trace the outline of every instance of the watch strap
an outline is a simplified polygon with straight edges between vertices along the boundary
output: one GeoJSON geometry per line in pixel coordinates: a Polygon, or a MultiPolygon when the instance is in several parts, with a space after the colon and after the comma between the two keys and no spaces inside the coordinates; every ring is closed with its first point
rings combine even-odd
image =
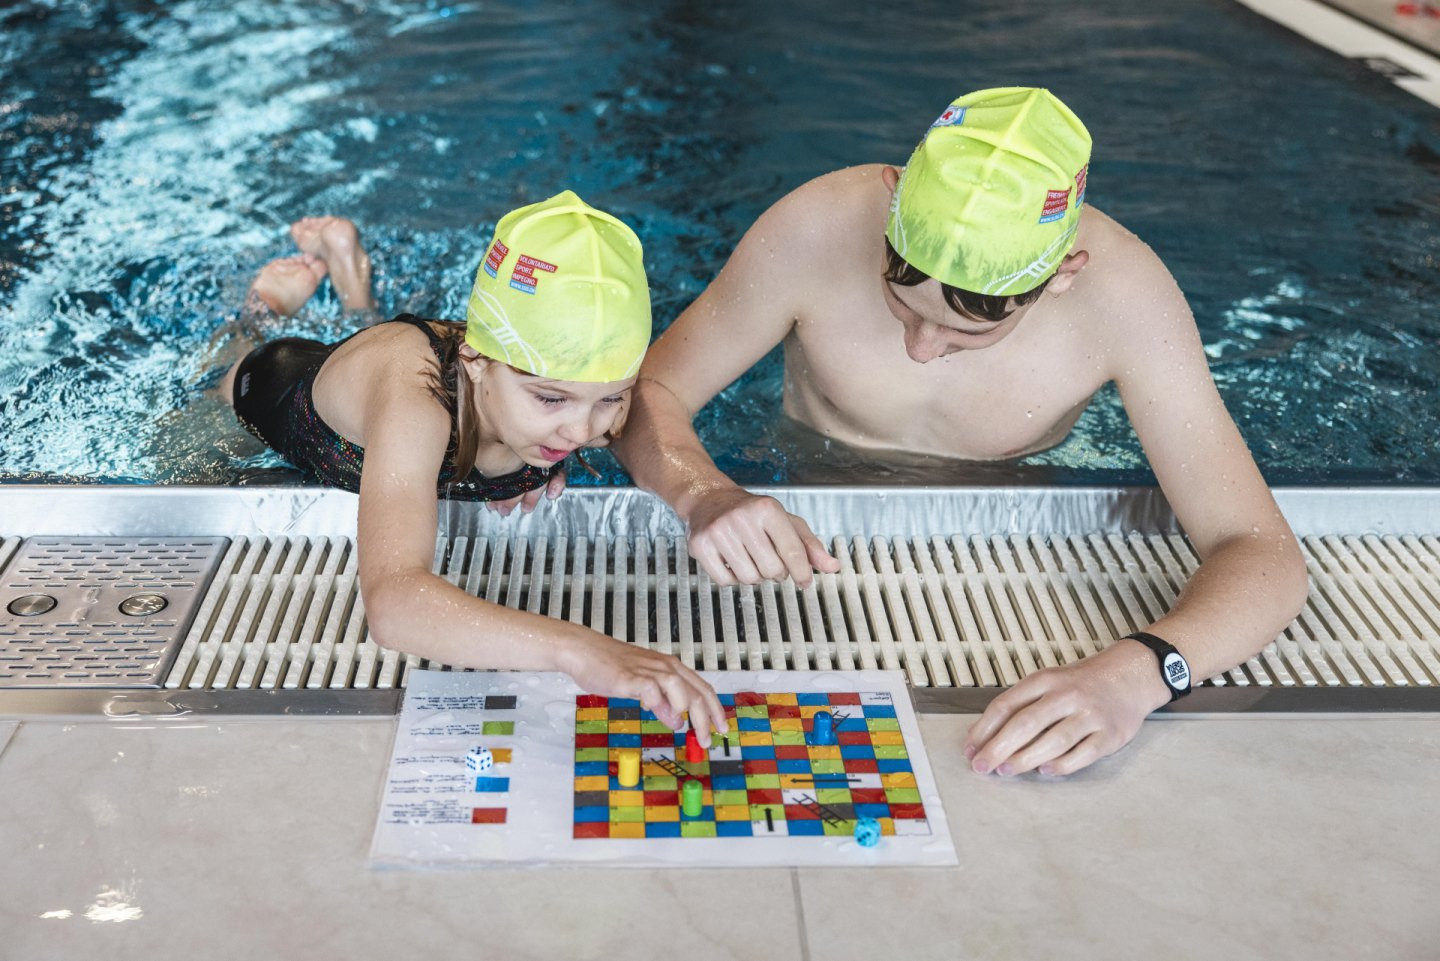
{"type": "Polygon", "coordinates": [[[1192,689],[1190,668],[1185,658],[1173,645],[1156,635],[1141,631],[1137,631],[1127,635],[1124,639],[1132,639],[1149,648],[1156,656],[1159,662],[1162,679],[1171,692],[1171,702],[1190,693],[1192,689]]]}

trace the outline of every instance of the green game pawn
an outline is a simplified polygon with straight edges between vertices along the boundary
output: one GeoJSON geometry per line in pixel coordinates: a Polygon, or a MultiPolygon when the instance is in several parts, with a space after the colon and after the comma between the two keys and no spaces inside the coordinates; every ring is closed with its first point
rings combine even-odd
{"type": "Polygon", "coordinates": [[[700,816],[703,810],[703,787],[700,781],[692,778],[683,781],[681,802],[682,814],[687,818],[695,818],[700,816]]]}

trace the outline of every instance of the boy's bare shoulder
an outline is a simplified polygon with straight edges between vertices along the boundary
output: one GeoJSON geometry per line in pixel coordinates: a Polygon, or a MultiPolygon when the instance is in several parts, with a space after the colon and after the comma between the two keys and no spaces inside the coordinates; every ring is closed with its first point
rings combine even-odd
{"type": "Polygon", "coordinates": [[[871,240],[884,230],[884,215],[890,195],[881,178],[882,164],[872,164],[846,168],[814,178],[782,197],[757,222],[756,226],[783,233],[785,239],[805,243],[813,249],[827,249],[861,238],[871,240]]]}
{"type": "Polygon", "coordinates": [[[1090,258],[1081,275],[1087,308],[1095,315],[1093,330],[1097,330],[1118,356],[1131,356],[1183,343],[1199,343],[1194,318],[1182,291],[1161,258],[1148,244],[1117,221],[1097,209],[1088,207],[1075,250],[1084,250],[1090,258]]]}
{"type": "Polygon", "coordinates": [[[1113,318],[1132,318],[1153,321],[1155,309],[1173,313],[1172,307],[1184,304],[1184,299],[1172,275],[1159,256],[1148,244],[1111,217],[1092,207],[1088,209],[1074,251],[1085,251],[1090,257],[1083,274],[1094,299],[1107,301],[1107,312],[1113,318]]]}

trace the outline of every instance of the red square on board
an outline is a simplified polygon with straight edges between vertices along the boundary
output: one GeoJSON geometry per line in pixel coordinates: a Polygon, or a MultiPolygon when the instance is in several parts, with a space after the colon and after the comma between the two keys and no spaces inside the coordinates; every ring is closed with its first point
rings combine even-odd
{"type": "Polygon", "coordinates": [[[679,806],[679,791],[644,791],[644,806],[679,806]]]}
{"type": "Polygon", "coordinates": [[[888,802],[883,788],[857,788],[851,787],[850,792],[852,802],[856,804],[884,804],[888,802]]]}
{"type": "Polygon", "coordinates": [[[847,705],[860,706],[860,695],[857,693],[831,693],[829,696],[829,701],[832,706],[847,705]]]}
{"type": "Polygon", "coordinates": [[[576,702],[578,708],[603,708],[608,707],[608,697],[596,695],[583,694],[577,696],[576,702]]]}
{"type": "Polygon", "coordinates": [[[776,758],[786,760],[808,760],[809,756],[807,746],[803,745],[776,745],[775,750],[776,758]]]}
{"type": "Polygon", "coordinates": [[[895,819],[924,819],[923,804],[906,803],[902,804],[893,803],[890,805],[891,817],[895,819]]]}
{"type": "Polygon", "coordinates": [[[876,760],[872,759],[844,759],[843,766],[845,772],[851,774],[878,773],[878,766],[876,760]]]}
{"type": "Polygon", "coordinates": [[[768,707],[768,714],[770,718],[797,718],[801,717],[799,705],[771,704],[768,707]]]}
{"type": "Polygon", "coordinates": [[[608,747],[608,734],[575,734],[575,746],[578,748],[608,747]]]}
{"type": "Polygon", "coordinates": [[[734,697],[734,702],[736,706],[752,706],[764,704],[765,700],[762,694],[755,692],[737,692],[734,697]]]}
{"type": "Polygon", "coordinates": [[[605,838],[609,836],[610,822],[580,822],[574,824],[573,838],[605,838]]]}
{"type": "Polygon", "coordinates": [[[673,734],[642,734],[642,747],[649,748],[658,748],[673,747],[675,740],[673,734]]]}
{"type": "Polygon", "coordinates": [[[747,791],[747,799],[749,804],[756,805],[773,805],[782,803],[782,789],[751,789],[747,791]]]}
{"type": "Polygon", "coordinates": [[[839,744],[845,746],[866,745],[870,744],[870,737],[868,731],[838,731],[837,738],[839,744]]]}
{"type": "Polygon", "coordinates": [[[743,763],[743,772],[748,775],[774,774],[778,773],[778,769],[776,761],[772,760],[745,760],[743,763]]]}
{"type": "Polygon", "coordinates": [[[815,820],[819,819],[819,815],[817,811],[798,805],[786,804],[782,806],[787,820],[815,820]]]}
{"type": "Polygon", "coordinates": [[[506,808],[474,808],[472,812],[472,824],[491,824],[506,823],[506,808]]]}

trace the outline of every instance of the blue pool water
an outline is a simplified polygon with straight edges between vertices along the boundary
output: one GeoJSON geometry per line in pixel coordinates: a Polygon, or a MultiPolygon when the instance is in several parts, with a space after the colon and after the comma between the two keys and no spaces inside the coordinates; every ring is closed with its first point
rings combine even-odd
{"type": "MultiPolygon", "coordinates": [[[[626,218],[645,240],[660,328],[703,288],[751,220],[786,190],[840,165],[905,159],[919,134],[954,94],[988,85],[1051,86],[1087,121],[1096,142],[1089,199],[1153,244],[1189,295],[1223,395],[1271,481],[1440,479],[1440,270],[1440,113],[1356,64],[1301,40],[1229,0],[1105,1],[1062,7],[1036,0],[987,0],[970,4],[563,2],[33,2],[0,8],[0,479],[76,479],[161,483],[230,483],[274,479],[277,467],[204,392],[211,337],[225,330],[256,267],[289,251],[284,225],[302,215],[339,212],[356,220],[373,255],[381,307],[456,318],[495,216],[566,187],[626,218]]],[[[747,483],[815,479],[815,454],[780,421],[778,352],[703,412],[698,426],[722,466],[747,483]]],[[[1065,444],[1020,464],[1021,474],[1117,481],[1143,476],[1143,458],[1113,390],[1102,391],[1065,444]]],[[[275,333],[338,336],[347,324],[327,294],[275,333]]],[[[848,483],[890,477],[860,465],[828,475],[848,483]]],[[[602,482],[624,479],[611,458],[599,456],[602,482]]]]}

